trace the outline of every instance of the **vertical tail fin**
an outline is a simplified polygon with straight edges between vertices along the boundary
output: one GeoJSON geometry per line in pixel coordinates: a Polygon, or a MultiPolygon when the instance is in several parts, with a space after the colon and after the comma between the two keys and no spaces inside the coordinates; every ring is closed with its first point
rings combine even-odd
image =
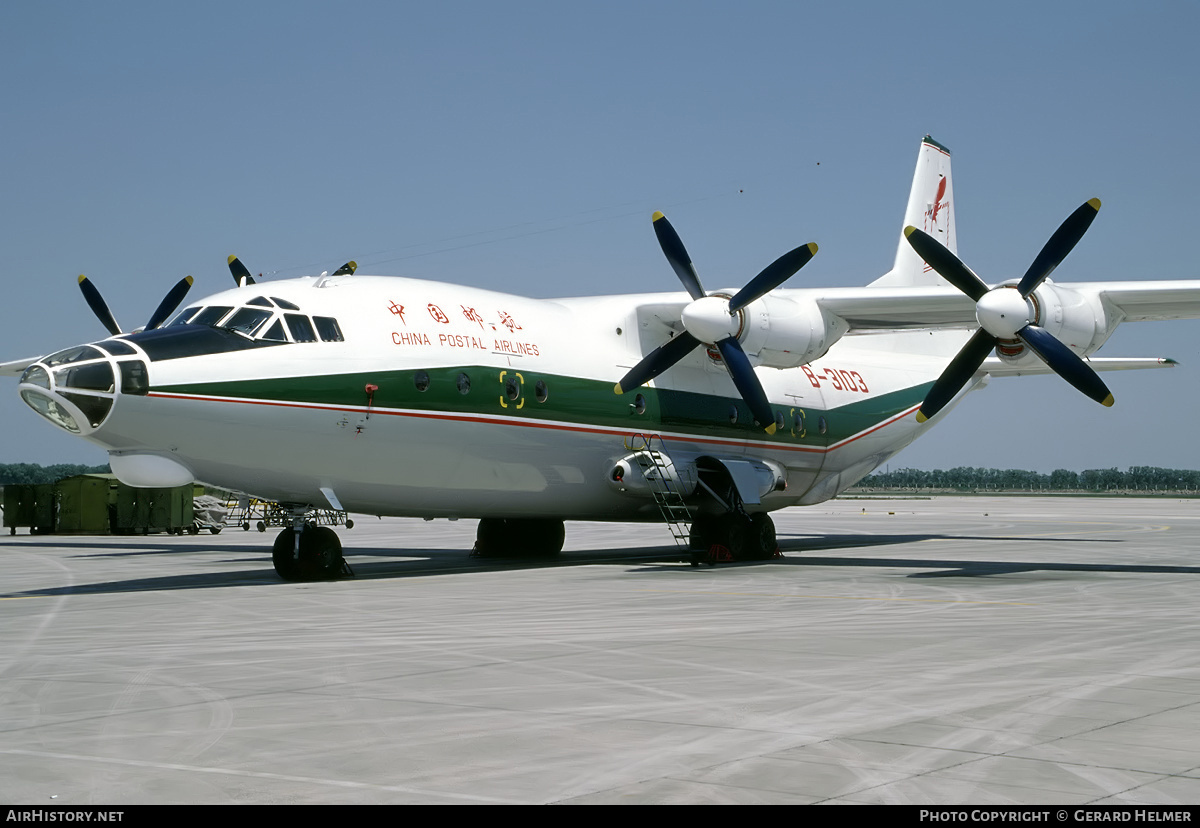
{"type": "MultiPolygon", "coordinates": [[[[951,177],[951,152],[926,134],[922,142],[902,227],[911,225],[924,230],[957,255],[953,191],[951,177]]],[[[935,285],[946,283],[913,250],[901,232],[893,269],[872,284],[888,286],[935,285]]]]}

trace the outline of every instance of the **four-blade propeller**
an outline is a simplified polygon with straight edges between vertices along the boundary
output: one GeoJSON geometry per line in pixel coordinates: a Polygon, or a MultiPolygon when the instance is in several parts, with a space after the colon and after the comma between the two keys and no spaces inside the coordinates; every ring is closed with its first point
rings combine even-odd
{"type": "Polygon", "coordinates": [[[660,245],[669,263],[693,300],[682,312],[682,322],[685,330],[649,354],[626,374],[615,387],[615,393],[621,394],[638,387],[666,371],[704,342],[716,346],[737,389],[748,405],[757,423],[769,434],[776,430],[775,418],[765,393],[737,337],[740,325],[737,312],[782,284],[808,262],[817,251],[816,243],[804,245],[786,253],[762,271],[731,298],[707,294],[699,279],[694,265],[677,233],[660,211],[653,215],[653,225],[660,245]]]}
{"type": "Polygon", "coordinates": [[[1115,400],[1105,384],[1087,363],[1051,334],[1036,324],[1036,309],[1029,297],[1048,277],[1080,240],[1101,208],[1099,199],[1091,199],[1071,214],[1051,237],[1017,285],[1006,285],[990,288],[953,253],[928,234],[912,226],[906,227],[904,233],[913,249],[941,276],[976,302],[976,315],[980,327],[932,386],[917,414],[917,422],[924,422],[938,413],[965,386],[999,341],[1020,341],[1061,377],[1089,397],[1106,406],[1111,406],[1115,400]]]}
{"type": "MultiPolygon", "coordinates": [[[[99,291],[85,275],[79,275],[78,283],[86,301],[105,328],[114,336],[119,335],[122,331],[115,318],[99,291]]],[[[186,276],[173,286],[153,313],[143,330],[151,330],[160,326],[170,316],[183,300],[194,281],[191,276],[186,276]]]]}

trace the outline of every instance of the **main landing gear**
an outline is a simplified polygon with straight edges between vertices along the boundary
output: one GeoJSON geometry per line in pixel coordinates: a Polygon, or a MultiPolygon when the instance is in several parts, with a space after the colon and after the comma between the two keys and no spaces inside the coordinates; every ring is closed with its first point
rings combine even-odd
{"type": "Polygon", "coordinates": [[[293,517],[293,526],[282,530],[273,544],[272,557],[275,570],[282,579],[288,581],[303,581],[332,580],[344,575],[354,575],[342,555],[342,548],[337,534],[329,527],[306,523],[302,513],[293,517]]]}
{"type": "Polygon", "coordinates": [[[478,525],[476,542],[471,556],[478,557],[529,557],[542,558],[553,557],[561,552],[566,537],[563,520],[527,518],[481,518],[478,525]]]}
{"type": "Polygon", "coordinates": [[[728,512],[719,516],[699,515],[692,523],[689,539],[692,566],[698,566],[702,561],[711,565],[719,562],[746,560],[766,560],[778,556],[778,547],[774,522],[767,513],[761,513],[728,512]]]}

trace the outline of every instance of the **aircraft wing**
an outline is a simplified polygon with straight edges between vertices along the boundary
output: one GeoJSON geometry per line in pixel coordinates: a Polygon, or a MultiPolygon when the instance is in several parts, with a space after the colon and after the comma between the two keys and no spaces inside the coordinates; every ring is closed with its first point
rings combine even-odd
{"type": "MultiPolygon", "coordinates": [[[[850,326],[850,332],[890,331],[923,328],[974,328],[978,326],[975,314],[975,303],[960,291],[948,285],[944,287],[871,287],[840,289],[829,291],[812,291],[813,297],[822,308],[844,319],[850,326]]],[[[783,292],[790,297],[807,291],[783,292]]]]}
{"type": "Polygon", "coordinates": [[[30,365],[37,361],[41,357],[32,357],[30,358],[0,363],[0,376],[20,376],[25,370],[30,365]]]}
{"type": "MultiPolygon", "coordinates": [[[[1169,358],[1107,358],[1091,357],[1084,360],[1096,372],[1156,368],[1169,368],[1178,365],[1176,360],[1169,358]]],[[[1055,373],[1045,363],[1035,361],[1027,365],[1015,366],[1007,363],[994,356],[984,360],[979,372],[997,376],[1019,376],[1048,374],[1055,373]]]]}
{"type": "MultiPolygon", "coordinates": [[[[880,287],[842,288],[825,291],[812,290],[780,291],[783,295],[799,299],[806,293],[824,309],[844,319],[849,325],[849,333],[930,328],[976,328],[975,303],[954,287],[929,286],[925,287],[880,287]]],[[[1200,318],[1200,280],[1171,281],[1059,283],[1058,287],[1084,294],[1099,295],[1104,303],[1114,310],[1118,321],[1145,321],[1200,318]]]]}
{"type": "Polygon", "coordinates": [[[1144,321],[1200,318],[1200,280],[1178,281],[1108,282],[1069,284],[1071,288],[1081,291],[1097,291],[1105,303],[1113,306],[1121,312],[1124,321],[1144,321]]]}

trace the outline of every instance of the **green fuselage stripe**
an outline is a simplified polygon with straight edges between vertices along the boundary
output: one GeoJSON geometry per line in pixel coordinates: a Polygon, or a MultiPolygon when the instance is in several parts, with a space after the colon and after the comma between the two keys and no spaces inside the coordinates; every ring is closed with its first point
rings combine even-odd
{"type": "Polygon", "coordinates": [[[513,417],[627,430],[683,432],[700,436],[770,443],[782,443],[822,448],[860,433],[922,402],[930,383],[870,397],[830,409],[774,405],[784,416],[784,428],[770,437],[754,424],[748,407],[740,398],[645,387],[617,396],[608,382],[474,365],[460,367],[181,384],[152,387],[151,393],[242,399],[323,406],[411,410],[420,412],[513,417]],[[421,372],[429,377],[426,391],[418,390],[416,378],[421,372]],[[646,400],[643,414],[634,410],[638,394],[646,400]],[[470,379],[467,393],[459,391],[461,374],[470,379]],[[538,400],[537,382],[545,383],[545,401],[538,400]],[[795,428],[797,412],[803,417],[803,429],[795,428]],[[820,434],[819,419],[826,419],[826,434],[820,434]],[[367,386],[377,386],[368,400],[367,386]],[[730,422],[733,409],[737,411],[736,422],[730,422]]]}

